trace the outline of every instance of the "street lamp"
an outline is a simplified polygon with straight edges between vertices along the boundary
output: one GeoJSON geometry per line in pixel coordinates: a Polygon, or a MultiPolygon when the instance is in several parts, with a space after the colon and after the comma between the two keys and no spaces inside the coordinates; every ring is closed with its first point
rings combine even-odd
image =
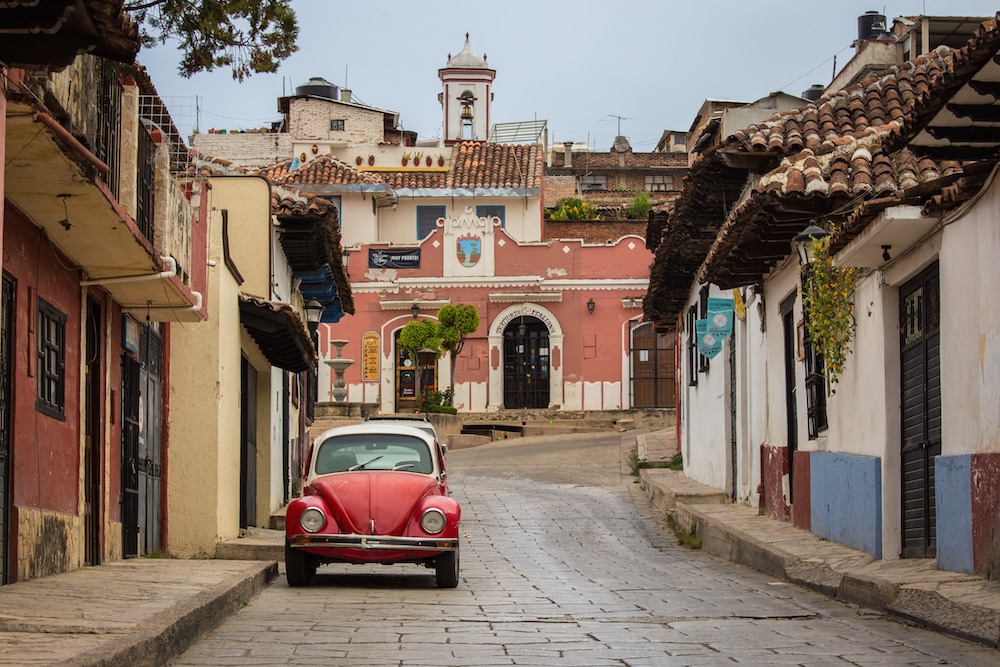
{"type": "Polygon", "coordinates": [[[305,314],[310,333],[315,335],[317,331],[324,309],[324,305],[315,299],[312,299],[304,305],[305,314]]]}
{"type": "Polygon", "coordinates": [[[415,303],[411,305],[411,312],[413,319],[417,319],[420,309],[418,304],[415,303]]]}
{"type": "Polygon", "coordinates": [[[807,227],[799,234],[793,238],[792,244],[797,252],[799,260],[801,266],[807,266],[812,263],[813,259],[812,243],[813,241],[827,237],[829,233],[817,225],[814,218],[807,227]]]}
{"type": "MultiPolygon", "coordinates": [[[[318,356],[319,356],[319,345],[318,328],[324,309],[324,305],[315,299],[311,299],[304,306],[306,317],[311,339],[318,356]]],[[[309,405],[307,412],[311,419],[313,415],[313,407],[318,399],[318,366],[314,366],[310,372],[309,405]]]]}
{"type": "Polygon", "coordinates": [[[591,297],[586,304],[589,314],[593,314],[596,305],[593,299],[591,297]]]}

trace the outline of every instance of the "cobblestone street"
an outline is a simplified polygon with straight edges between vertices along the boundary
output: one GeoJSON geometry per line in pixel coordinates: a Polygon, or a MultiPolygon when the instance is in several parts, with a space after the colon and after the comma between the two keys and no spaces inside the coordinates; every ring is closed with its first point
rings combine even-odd
{"type": "Polygon", "coordinates": [[[636,666],[741,664],[750,665],[995,665],[997,651],[886,620],[873,612],[834,601],[680,545],[633,482],[623,461],[634,440],[628,433],[603,435],[523,439],[449,453],[448,465],[455,497],[463,504],[462,576],[457,590],[436,589],[432,571],[414,566],[325,566],[307,589],[289,589],[282,577],[230,620],[206,636],[172,664],[179,666],[208,665],[509,665],[636,666]]]}

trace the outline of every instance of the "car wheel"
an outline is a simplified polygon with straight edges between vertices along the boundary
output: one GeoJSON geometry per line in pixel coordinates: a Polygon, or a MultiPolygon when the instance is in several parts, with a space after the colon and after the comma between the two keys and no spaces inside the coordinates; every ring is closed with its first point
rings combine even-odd
{"type": "Polygon", "coordinates": [[[435,562],[436,581],[438,588],[453,588],[457,587],[459,580],[459,551],[457,545],[455,551],[445,552],[438,556],[435,562]]]}
{"type": "Polygon", "coordinates": [[[286,542],[285,549],[285,557],[286,577],[288,585],[295,587],[304,586],[308,585],[312,577],[316,572],[316,567],[315,562],[311,555],[298,550],[294,549],[286,542]]]}

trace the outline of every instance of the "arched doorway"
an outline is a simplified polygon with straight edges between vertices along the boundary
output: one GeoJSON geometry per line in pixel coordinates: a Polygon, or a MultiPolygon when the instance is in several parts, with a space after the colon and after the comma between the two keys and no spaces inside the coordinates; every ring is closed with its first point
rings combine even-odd
{"type": "Polygon", "coordinates": [[[504,368],[504,408],[509,409],[544,409],[550,406],[550,354],[549,331],[545,324],[535,317],[522,315],[511,320],[504,330],[503,338],[504,368]]]}

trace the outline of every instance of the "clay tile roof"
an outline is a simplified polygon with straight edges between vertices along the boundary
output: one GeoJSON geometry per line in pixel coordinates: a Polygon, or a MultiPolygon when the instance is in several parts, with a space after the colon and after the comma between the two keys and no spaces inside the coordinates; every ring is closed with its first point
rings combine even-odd
{"type": "Polygon", "coordinates": [[[380,172],[380,178],[396,189],[418,189],[422,188],[441,189],[446,187],[448,173],[443,171],[433,171],[429,172],[411,170],[395,172],[380,172]]]}
{"type": "Polygon", "coordinates": [[[496,144],[468,141],[454,145],[451,160],[451,167],[447,181],[447,188],[499,188],[540,189],[544,172],[543,153],[539,144],[496,144]]]}
{"type": "Polygon", "coordinates": [[[7,66],[44,67],[61,70],[74,60],[77,55],[86,53],[124,63],[132,63],[140,45],[138,26],[125,11],[123,0],[48,0],[39,4],[36,0],[4,0],[0,6],[0,58],[7,66]]]}
{"type": "Polygon", "coordinates": [[[260,173],[273,183],[291,185],[318,184],[345,184],[378,183],[380,179],[372,173],[363,172],[330,155],[322,155],[304,164],[291,169],[294,159],[288,159],[263,169],[260,173]]]}
{"type": "MultiPolygon", "coordinates": [[[[332,221],[337,222],[337,207],[329,201],[319,196],[279,187],[272,188],[271,199],[272,214],[278,216],[296,217],[313,216],[332,216],[332,221]]],[[[339,243],[339,230],[336,236],[335,243],[339,243]]]]}
{"type": "Polygon", "coordinates": [[[731,134],[699,155],[684,181],[682,193],[664,219],[649,223],[647,245],[656,252],[644,309],[645,317],[671,327],[688,294],[693,276],[726,288],[755,282],[788,253],[788,243],[810,216],[840,221],[832,241],[835,250],[850,241],[883,209],[903,203],[923,203],[925,207],[947,207],[969,197],[995,160],[962,164],[950,158],[917,157],[906,148],[956,93],[1000,50],[1000,33],[996,19],[990,19],[959,49],[944,47],[874,75],[852,87],[731,134]],[[750,196],[734,209],[730,208],[751,173],[765,174],[752,183],[750,196]]]}

